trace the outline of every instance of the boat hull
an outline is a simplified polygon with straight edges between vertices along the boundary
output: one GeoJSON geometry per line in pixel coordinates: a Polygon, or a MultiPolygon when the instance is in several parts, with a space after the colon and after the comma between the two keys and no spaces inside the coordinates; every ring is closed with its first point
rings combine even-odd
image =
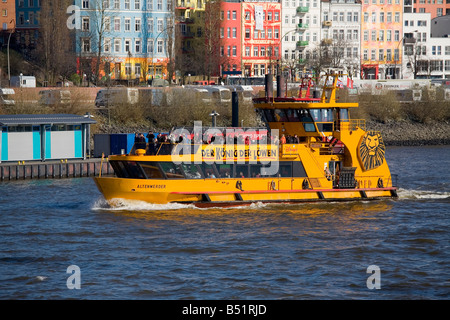
{"type": "Polygon", "coordinates": [[[161,180],[123,179],[111,177],[97,177],[93,179],[109,204],[118,199],[142,201],[155,204],[180,203],[193,204],[199,207],[217,206],[221,207],[240,206],[257,202],[264,203],[279,202],[286,203],[330,201],[370,200],[397,197],[396,188],[392,187],[376,188],[332,189],[303,189],[295,188],[303,179],[213,179],[202,179],[175,181],[161,180]],[[285,188],[290,184],[291,188],[285,188]]]}

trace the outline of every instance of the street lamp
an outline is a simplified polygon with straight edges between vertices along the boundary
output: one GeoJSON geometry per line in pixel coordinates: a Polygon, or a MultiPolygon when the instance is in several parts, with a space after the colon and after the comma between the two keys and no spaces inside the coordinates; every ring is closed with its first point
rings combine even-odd
{"type": "Polygon", "coordinates": [[[8,35],[7,51],[8,69],[8,74],[9,86],[11,85],[10,80],[10,54],[9,56],[10,40],[11,36],[15,29],[15,19],[12,19],[10,22],[10,24],[14,22],[14,26],[10,32],[9,37],[8,35]]]}
{"type": "Polygon", "coordinates": [[[214,109],[212,112],[213,113],[208,114],[212,117],[212,127],[216,127],[216,117],[220,115],[221,114],[217,113],[214,109]]]}
{"type": "MultiPolygon", "coordinates": [[[[159,33],[153,41],[152,55],[153,73],[153,79],[155,78],[156,68],[154,59],[155,54],[155,50],[157,50],[157,41],[159,37],[160,36],[165,32],[169,30],[175,28],[173,27],[175,26],[171,25],[165,28],[160,32],[159,33]]],[[[163,47],[161,53],[163,53],[164,49],[163,47]]],[[[170,50],[173,48],[169,48],[170,50]]],[[[163,46],[164,48],[164,43],[163,46]]],[[[159,53],[158,51],[157,53],[159,53]]]]}

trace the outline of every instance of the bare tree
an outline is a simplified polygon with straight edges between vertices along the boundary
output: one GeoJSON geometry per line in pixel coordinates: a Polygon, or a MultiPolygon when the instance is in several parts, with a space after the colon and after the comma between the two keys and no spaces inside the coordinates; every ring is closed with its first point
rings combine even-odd
{"type": "Polygon", "coordinates": [[[94,68],[95,76],[94,81],[97,83],[100,79],[100,67],[104,53],[105,38],[111,33],[111,26],[113,14],[109,9],[109,1],[99,0],[91,0],[90,7],[88,11],[89,23],[89,30],[86,31],[89,32],[91,43],[91,49],[96,55],[94,68]]]}
{"type": "Polygon", "coordinates": [[[66,26],[67,15],[66,10],[72,1],[68,0],[49,0],[41,2],[40,31],[40,41],[38,41],[36,50],[38,59],[41,63],[44,74],[44,80],[51,84],[55,84],[59,77],[63,77],[67,78],[70,74],[74,72],[75,67],[73,61],[75,61],[73,43],[73,35],[66,26]]]}
{"type": "Polygon", "coordinates": [[[426,51],[426,46],[422,47],[417,41],[412,44],[406,45],[405,48],[404,53],[406,64],[406,70],[410,69],[415,80],[419,72],[425,72],[429,73],[429,65],[428,61],[426,57],[426,52],[423,51],[423,47],[426,51]]]}
{"type": "Polygon", "coordinates": [[[220,0],[212,0],[207,3],[205,11],[204,40],[205,38],[204,47],[204,62],[205,70],[204,74],[206,74],[209,80],[214,75],[218,76],[220,71],[220,65],[224,65],[226,58],[224,58],[225,54],[221,55],[220,46],[221,48],[220,29],[221,21],[220,16],[222,1],[220,0]]]}

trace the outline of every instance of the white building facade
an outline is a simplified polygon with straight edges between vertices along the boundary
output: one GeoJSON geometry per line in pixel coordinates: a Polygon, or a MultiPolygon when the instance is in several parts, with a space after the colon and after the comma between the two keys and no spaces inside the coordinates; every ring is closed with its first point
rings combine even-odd
{"type": "Polygon", "coordinates": [[[341,66],[333,68],[336,71],[340,71],[354,78],[360,78],[360,70],[361,22],[361,3],[356,0],[330,0],[321,2],[321,14],[322,24],[321,37],[328,40],[342,51],[338,53],[341,66]]]}
{"type": "Polygon", "coordinates": [[[432,22],[430,13],[404,13],[403,40],[403,54],[401,75],[403,79],[450,79],[450,38],[446,37],[432,37],[432,22]]]}
{"type": "Polygon", "coordinates": [[[321,4],[320,0],[282,0],[282,64],[285,71],[289,72],[289,78],[292,80],[302,76],[305,70],[304,66],[307,51],[319,43],[321,39],[321,17],[320,12],[321,4]]]}

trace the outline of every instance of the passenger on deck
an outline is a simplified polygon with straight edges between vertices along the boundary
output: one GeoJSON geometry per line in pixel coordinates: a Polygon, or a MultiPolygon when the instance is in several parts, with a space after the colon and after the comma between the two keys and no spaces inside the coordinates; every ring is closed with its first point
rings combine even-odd
{"type": "Polygon", "coordinates": [[[282,134],[282,137],[280,139],[280,144],[286,144],[286,138],[284,134],[282,134]]]}
{"type": "Polygon", "coordinates": [[[150,130],[147,135],[148,142],[149,148],[149,153],[150,155],[154,155],[156,154],[155,145],[155,136],[151,130],[150,130]]]}

